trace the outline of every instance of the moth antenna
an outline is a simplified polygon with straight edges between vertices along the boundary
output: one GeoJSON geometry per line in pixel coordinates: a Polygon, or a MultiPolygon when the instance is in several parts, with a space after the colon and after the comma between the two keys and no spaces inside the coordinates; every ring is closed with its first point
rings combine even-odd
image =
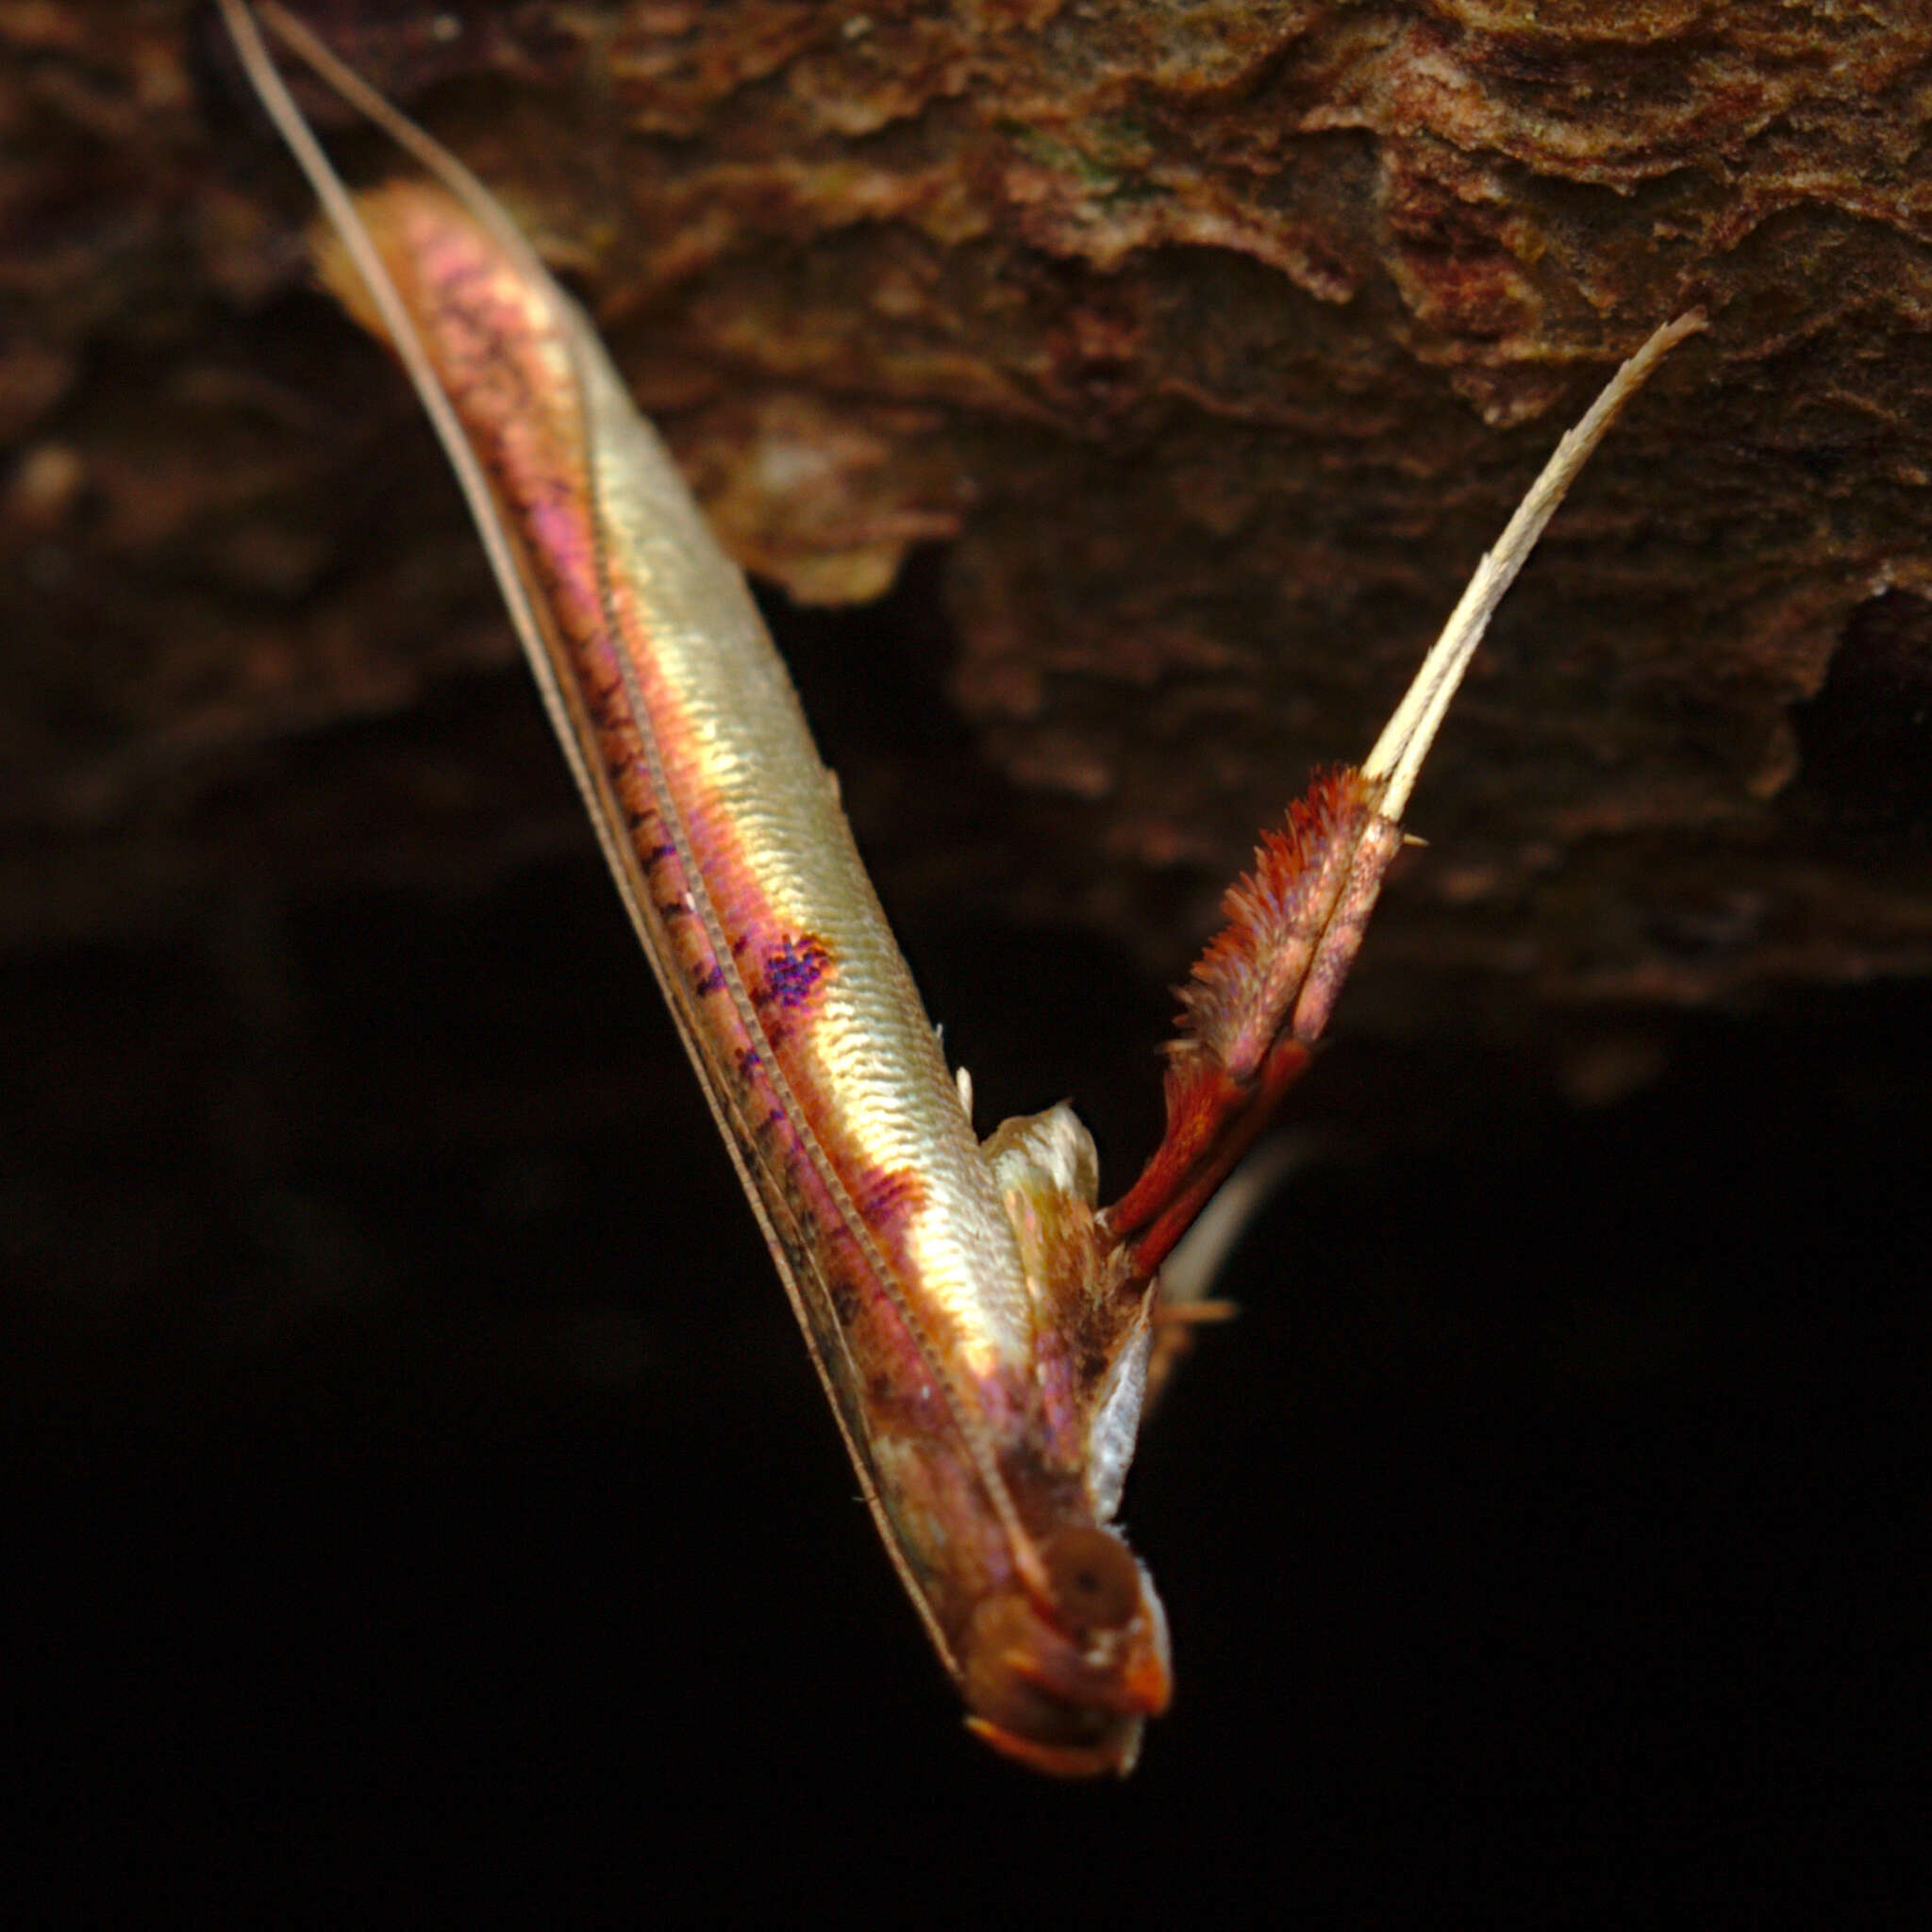
{"type": "MultiPolygon", "coordinates": [[[[249,83],[307,178],[353,267],[363,282],[385,332],[451,464],[521,646],[533,668],[578,787],[589,795],[591,781],[556,689],[540,624],[484,471],[432,364],[417,326],[342,179],[285,85],[244,0],[219,0],[222,14],[249,83]]],[[[308,29],[278,7],[270,4],[261,10],[278,38],[354,106],[369,116],[445,184],[522,262],[537,269],[537,286],[548,288],[548,277],[500,206],[465,167],[339,61],[308,29]]]]}
{"type": "MultiPolygon", "coordinates": [[[[345,101],[383,132],[454,194],[540,285],[548,277],[528,241],[493,194],[459,158],[402,112],[343,61],[302,22],[274,0],[263,0],[257,11],[277,39],[345,101]]],[[[232,19],[234,10],[246,11],[245,0],[222,0],[224,10],[232,19]]]]}
{"type": "Polygon", "coordinates": [[[1562,439],[1491,552],[1482,558],[1445,627],[1363,765],[1318,776],[1281,831],[1265,834],[1253,873],[1238,880],[1223,901],[1229,924],[1202,955],[1181,994],[1181,1034],[1169,1049],[1166,1129],[1161,1142],[1136,1184],[1105,1216],[1116,1240],[1128,1247],[1134,1279],[1147,1278],[1158,1269],[1264,1126],[1286,1091],[1306,1067],[1358,950],[1387,867],[1408,838],[1399,824],[1424,759],[1491,618],[1568,490],[1624,405],[1673,347],[1707,325],[1701,309],[1661,326],[1615,374],[1584,416],[1562,439]]]}
{"type": "Polygon", "coordinates": [[[1564,435],[1491,551],[1483,557],[1443,629],[1391,720],[1359,769],[1365,778],[1383,783],[1377,809],[1387,820],[1399,822],[1426,756],[1492,616],[1569,489],[1627,402],[1674,345],[1707,325],[1703,309],[1693,309],[1658,328],[1618,370],[1584,417],[1564,435]]]}

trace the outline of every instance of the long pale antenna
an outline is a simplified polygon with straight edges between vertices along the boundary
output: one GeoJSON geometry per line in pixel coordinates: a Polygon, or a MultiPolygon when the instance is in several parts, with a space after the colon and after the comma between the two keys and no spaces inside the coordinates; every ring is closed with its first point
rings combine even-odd
{"type": "Polygon", "coordinates": [[[1392,717],[1360,768],[1364,777],[1382,782],[1376,810],[1389,822],[1400,819],[1437,732],[1493,614],[1567,491],[1625,403],[1679,341],[1705,328],[1707,317],[1697,308],[1660,327],[1615,374],[1586,415],[1562,439],[1491,551],[1484,556],[1441,635],[1392,717]]]}
{"type": "MultiPolygon", "coordinates": [[[[499,589],[526,656],[535,667],[548,661],[540,625],[509,545],[488,480],[420,340],[418,329],[344,185],[289,92],[243,0],[219,0],[223,16],[251,84],[306,176],[371,297],[388,338],[442,444],[477,528],[499,589]]],[[[473,210],[489,219],[491,199],[469,173],[388,106],[279,8],[269,8],[275,32],[363,109],[449,185],[473,210]]],[[[557,710],[558,728],[581,787],[589,782],[573,737],[557,710]]],[[[490,223],[493,233],[508,227],[519,256],[528,255],[527,245],[500,216],[490,223]]]]}
{"type": "Polygon", "coordinates": [[[1493,548],[1481,561],[1442,632],[1362,767],[1318,776],[1283,832],[1265,839],[1253,874],[1241,880],[1224,902],[1230,923],[1203,954],[1183,994],[1182,1034],[1171,1050],[1164,1140],[1133,1188],[1107,1214],[1108,1224],[1130,1248],[1135,1268],[1146,1275],[1158,1266],[1254,1140],[1307,1062],[1357,953],[1385,873],[1403,841],[1399,824],[1425,757],[1491,616],[1574,480],[1624,406],[1675,344],[1706,325],[1695,309],[1660,328],[1618,370],[1588,412],[1563,438],[1493,548]]]}
{"type": "MultiPolygon", "coordinates": [[[[274,0],[263,0],[256,10],[276,37],[341,97],[382,131],[435,178],[441,182],[530,275],[540,286],[547,276],[525,235],[506,214],[495,197],[457,157],[419,127],[339,58],[307,25],[274,0]]],[[[231,20],[244,0],[222,0],[225,14],[231,20]]],[[[287,125],[272,107],[278,129],[288,134],[287,125]]],[[[259,77],[251,63],[250,77],[259,77]]]]}

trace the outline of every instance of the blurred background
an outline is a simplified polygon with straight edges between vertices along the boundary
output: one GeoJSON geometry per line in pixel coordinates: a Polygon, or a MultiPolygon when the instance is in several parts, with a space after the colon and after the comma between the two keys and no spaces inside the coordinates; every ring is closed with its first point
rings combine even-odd
{"type": "MultiPolygon", "coordinates": [[[[1125,1514],[1172,1613],[1178,1694],[1127,1786],[1069,1790],[1030,1781],[973,1744],[879,1548],[784,1299],[608,882],[435,452],[391,371],[306,284],[303,194],[251,112],[205,8],[0,8],[0,1390],[13,1636],[2,1655],[13,1838],[83,1917],[180,1898],[196,1915],[763,1922],[813,1914],[921,1924],[1497,1913],[1617,1921],[1687,1896],[1729,1913],[1908,1899],[1924,1819],[1932,908],[1932,624],[1925,612],[1924,28],[1877,9],[1441,7],[1014,8],[316,6],[335,43],[485,170],[593,308],[760,591],[949,1055],[974,1073],[980,1123],[1074,1098],[1117,1194],[1156,1141],[1170,998],[1254,836],[1319,762],[1360,757],[1484,542],[1616,358],[1692,294],[1715,322],[1633,409],[1510,605],[1413,808],[1417,830],[1324,1053],[1288,1109],[1297,1163],[1227,1266],[1239,1323],[1207,1333],[1146,1432],[1125,1514]]],[[[315,99],[365,174],[376,151],[315,99]]]]}

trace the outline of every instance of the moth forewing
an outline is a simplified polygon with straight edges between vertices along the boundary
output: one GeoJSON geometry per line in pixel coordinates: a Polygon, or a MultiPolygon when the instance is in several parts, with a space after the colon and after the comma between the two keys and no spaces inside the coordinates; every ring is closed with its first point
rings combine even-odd
{"type": "MultiPolygon", "coordinates": [[[[417,129],[405,143],[443,185],[403,184],[354,197],[342,187],[279,80],[241,0],[221,0],[244,67],[326,208],[357,281],[351,310],[372,312],[406,366],[456,468],[599,837],[785,1282],[882,1535],[980,1734],[1010,1756],[1058,1774],[1126,1771],[1170,1690],[1165,1620],[1144,1572],[1094,1505],[1119,1484],[1088,1482],[1088,1404],[1063,1400],[1064,1340],[1027,1275],[1017,1233],[865,874],[788,679],[744,587],[585,322],[485,191],[417,129]]],[[[269,11],[278,35],[333,82],[343,73],[298,26],[269,11]]],[[[1104,1271],[1089,1185],[1085,1224],[1066,1224],[1104,1271]]]]}

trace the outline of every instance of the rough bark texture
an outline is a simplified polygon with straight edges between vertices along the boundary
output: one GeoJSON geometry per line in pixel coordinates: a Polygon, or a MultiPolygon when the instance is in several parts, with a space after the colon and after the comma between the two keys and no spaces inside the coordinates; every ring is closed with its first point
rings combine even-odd
{"type": "MultiPolygon", "coordinates": [[[[1923,4],[1574,0],[1422,4],[348,4],[305,8],[346,57],[478,167],[586,297],[736,551],[773,585],[780,638],[951,1052],[974,1069],[984,1120],[1075,1096],[1120,1186],[1158,1129],[1157,1037],[1223,887],[1314,763],[1357,758],[1555,436],[1653,324],[1696,299],[1713,320],[1626,416],[1513,597],[1413,804],[1430,848],[1393,881],[1298,1116],[1368,1157],[1300,1177],[1224,1287],[1245,1311],[1176,1381],[1128,1498],[1174,1615],[1180,1696],[1134,1787],[1070,1806],[974,1758],[872,1535],[751,1223],[598,865],[440,458],[387,361],[306,285],[303,188],[244,98],[208,10],[179,0],[0,1],[0,1458],[42,1502],[15,1530],[17,1838],[119,1897],[77,1919],[140,1924],[195,1835],[268,1919],[449,1913],[461,1878],[568,1920],[676,1920],[673,1881],[699,1873],[711,1920],[769,1921],[802,1894],[841,1923],[1247,1922],[1284,1910],[1404,1923],[1518,1890],[1641,1923],[1710,1885],[1720,1912],[1883,1884],[1886,1792],[1924,1785],[1924,1379],[1932,1064],[1923,987],[1850,984],[1932,965],[1932,28],[1923,4]],[[1791,1874],[1828,1833],[1833,1792],[1854,1793],[1848,1881],[1791,1874]],[[711,1830],[664,1808],[664,1766],[711,1830]]],[[[391,159],[312,89],[329,142],[365,178],[391,159]]]]}
{"type": "MultiPolygon", "coordinates": [[[[1924,158],[1932,34],[1917,6],[1143,5],[317,8],[344,53],[471,158],[575,277],[745,563],[808,604],[874,598],[922,543],[946,546],[937,579],[958,638],[948,689],[1018,803],[999,833],[915,864],[900,888],[1091,925],[1173,974],[1253,836],[1315,760],[1356,756],[1554,435],[1650,325],[1698,299],[1714,320],[1616,434],[1510,608],[1415,811],[1439,851],[1390,899],[1355,1020],[1402,1025],[1441,1002],[1536,1027],[1537,1001],[1694,1001],[1920,967],[1932,958],[1932,874],[1924,863],[1932,538],[1932,186],[1924,158]]],[[[4,504],[8,823],[0,908],[13,943],[149,918],[233,869],[233,789],[275,818],[262,760],[289,738],[415,707],[441,680],[508,656],[458,513],[396,381],[303,287],[300,190],[243,104],[208,19],[175,6],[0,9],[6,162],[0,430],[16,447],[4,504]]],[[[454,746],[373,773],[352,732],[273,861],[282,870],[487,864],[478,816],[509,852],[531,803],[454,746]]],[[[858,792],[891,791],[895,845],[915,846],[921,779],[885,752],[858,792]]],[[[351,161],[383,159],[318,101],[351,161]]]]}

